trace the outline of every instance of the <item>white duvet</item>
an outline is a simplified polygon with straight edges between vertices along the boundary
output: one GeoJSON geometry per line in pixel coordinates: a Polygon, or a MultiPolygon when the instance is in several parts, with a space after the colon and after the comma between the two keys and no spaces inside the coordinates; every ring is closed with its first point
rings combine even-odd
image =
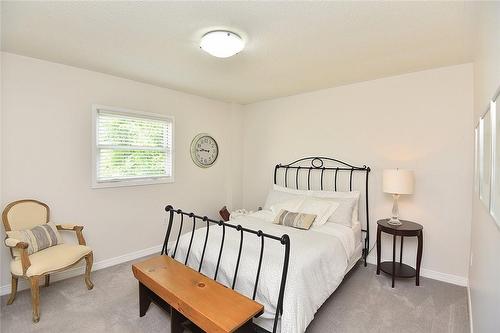
{"type": "MultiPolygon", "coordinates": [[[[303,333],[319,308],[341,283],[347,268],[349,259],[355,248],[354,237],[346,231],[347,227],[329,223],[319,228],[313,228],[306,231],[273,224],[271,211],[261,211],[253,214],[238,217],[230,221],[231,224],[240,224],[245,227],[278,236],[289,234],[291,246],[289,266],[284,297],[283,312],[277,332],[288,333],[303,333]]],[[[264,305],[265,312],[253,322],[271,332],[276,309],[281,279],[284,251],[284,246],[277,241],[266,238],[262,267],[258,283],[256,301],[264,305]]],[[[253,293],[260,250],[260,237],[245,232],[241,259],[236,281],[235,290],[251,298],[253,293]]],[[[233,279],[240,241],[240,232],[231,228],[226,228],[223,253],[217,279],[222,284],[231,287],[233,279]]],[[[208,241],[201,272],[213,279],[217,262],[222,234],[222,227],[212,224],[209,229],[208,241]]],[[[188,266],[198,270],[206,233],[206,228],[196,229],[189,255],[188,266]]],[[[184,263],[191,236],[191,232],[181,236],[175,258],[184,263]]]]}

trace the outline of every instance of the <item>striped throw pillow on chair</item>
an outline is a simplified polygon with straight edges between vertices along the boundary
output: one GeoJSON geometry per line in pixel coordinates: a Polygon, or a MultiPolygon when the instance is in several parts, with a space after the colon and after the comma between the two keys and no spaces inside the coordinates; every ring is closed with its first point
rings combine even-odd
{"type": "MultiPolygon", "coordinates": [[[[6,232],[8,238],[13,238],[19,241],[24,242],[28,244],[28,254],[30,255],[34,253],[55,245],[64,243],[56,227],[51,221],[47,223],[42,225],[39,225],[31,229],[11,231],[6,232]]],[[[20,252],[15,250],[13,253],[15,257],[20,257],[20,252]]]]}

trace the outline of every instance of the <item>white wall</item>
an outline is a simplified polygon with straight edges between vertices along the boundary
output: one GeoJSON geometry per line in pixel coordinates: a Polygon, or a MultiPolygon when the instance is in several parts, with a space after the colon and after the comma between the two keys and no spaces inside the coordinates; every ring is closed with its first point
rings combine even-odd
{"type": "MultiPolygon", "coordinates": [[[[469,249],[473,155],[472,111],[473,69],[471,64],[466,64],[392,77],[252,104],[244,107],[244,122],[243,203],[246,208],[253,209],[263,204],[268,189],[271,185],[274,165],[281,162],[290,162],[300,157],[317,155],[335,157],[359,165],[366,164],[372,168],[370,186],[372,244],[375,240],[376,220],[387,217],[390,213],[392,202],[390,196],[381,192],[381,171],[385,168],[412,168],[416,175],[416,190],[414,195],[400,198],[400,210],[402,218],[416,221],[424,225],[424,247],[422,267],[427,275],[462,284],[466,283],[469,249]]],[[[407,240],[405,250],[405,259],[414,264],[415,252],[415,241],[407,240]]],[[[384,249],[385,257],[391,256],[390,241],[386,239],[384,249]]],[[[374,260],[375,250],[370,259],[374,260]]]]}
{"type": "MultiPolygon", "coordinates": [[[[219,208],[227,203],[235,207],[242,205],[239,185],[241,162],[240,141],[232,139],[241,129],[241,113],[238,105],[233,105],[90,71],[5,53],[2,58],[2,125],[1,129],[2,185],[1,191],[2,207],[11,201],[24,198],[35,198],[45,202],[52,208],[52,220],[57,223],[73,223],[85,225],[84,234],[89,245],[94,248],[96,262],[155,246],[161,243],[164,233],[164,206],[167,204],[215,217],[219,208]],[[175,183],[132,187],[91,189],[91,107],[93,103],[108,105],[175,116],[175,183]],[[217,139],[220,147],[220,157],[213,167],[206,169],[197,168],[189,157],[190,140],[199,132],[208,132],[217,139]]],[[[7,260],[11,257],[2,245],[1,286],[10,283],[7,260]]]]}
{"type": "MultiPolygon", "coordinates": [[[[473,193],[473,208],[471,238],[471,262],[469,273],[471,308],[474,332],[478,333],[487,332],[498,332],[500,328],[500,261],[499,257],[500,251],[500,231],[484,204],[479,200],[478,193],[473,193]]],[[[495,91],[500,85],[500,3],[492,3],[483,4],[478,16],[476,24],[478,28],[476,39],[474,70],[474,125],[478,122],[479,118],[485,111],[495,91]]],[[[472,133],[472,128],[467,132],[472,133]]]]}
{"type": "MultiPolygon", "coordinates": [[[[345,86],[243,106],[224,103],[94,72],[5,53],[2,58],[2,125],[1,129],[2,177],[1,199],[3,205],[13,200],[32,196],[51,205],[53,221],[84,224],[88,244],[94,248],[97,262],[161,244],[165,226],[163,208],[166,203],[215,217],[220,206],[255,208],[263,203],[267,190],[271,184],[273,165],[307,155],[324,155],[337,157],[356,164],[368,164],[372,169],[370,183],[372,231],[378,218],[386,217],[390,212],[391,198],[381,192],[381,169],[393,167],[411,168],[416,171],[416,194],[401,200],[401,216],[425,225],[424,267],[428,275],[460,283],[466,280],[470,218],[470,197],[472,189],[472,65],[454,66],[345,86]],[[91,190],[91,107],[95,103],[172,115],[176,117],[176,182],[172,184],[91,190]],[[207,131],[219,140],[221,155],[215,167],[200,170],[189,159],[189,143],[196,133],[207,131]]],[[[407,241],[405,260],[414,261],[413,241],[407,241]]],[[[10,283],[6,264],[2,263],[1,286],[10,283]]],[[[2,260],[8,259],[7,251],[2,247],[2,260]]],[[[384,249],[386,257],[390,252],[387,245],[384,249]]]]}

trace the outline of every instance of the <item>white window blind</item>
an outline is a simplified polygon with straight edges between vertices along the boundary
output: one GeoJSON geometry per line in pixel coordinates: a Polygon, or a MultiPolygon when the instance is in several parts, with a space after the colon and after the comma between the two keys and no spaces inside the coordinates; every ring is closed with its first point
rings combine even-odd
{"type": "Polygon", "coordinates": [[[162,179],[172,178],[173,174],[173,149],[172,145],[173,129],[173,120],[167,117],[148,115],[131,112],[121,112],[105,109],[96,109],[95,120],[96,148],[95,179],[97,183],[162,179]]]}

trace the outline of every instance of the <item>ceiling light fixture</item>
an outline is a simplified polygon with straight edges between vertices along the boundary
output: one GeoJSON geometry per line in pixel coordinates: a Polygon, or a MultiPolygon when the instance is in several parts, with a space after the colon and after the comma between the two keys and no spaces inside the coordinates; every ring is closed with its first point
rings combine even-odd
{"type": "Polygon", "coordinates": [[[244,42],[240,36],[234,33],[229,31],[218,30],[216,31],[211,31],[205,34],[201,39],[200,44],[200,48],[213,56],[221,58],[225,58],[230,57],[240,52],[244,47],[244,42]]]}

